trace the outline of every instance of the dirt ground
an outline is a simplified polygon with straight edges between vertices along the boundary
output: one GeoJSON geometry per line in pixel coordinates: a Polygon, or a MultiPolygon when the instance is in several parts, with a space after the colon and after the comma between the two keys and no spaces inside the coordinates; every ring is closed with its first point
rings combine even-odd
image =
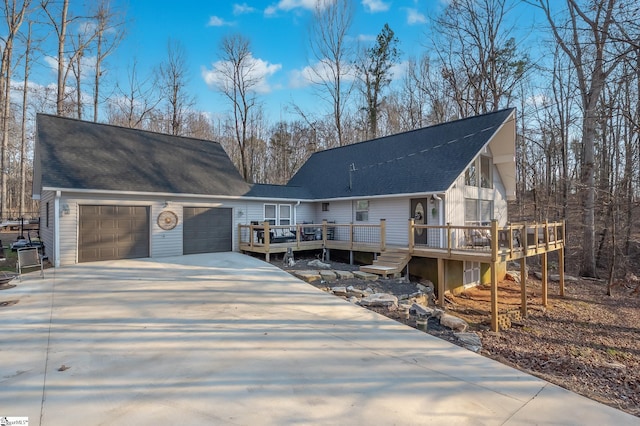
{"type": "MultiPolygon", "coordinates": [[[[606,296],[606,282],[590,280],[582,280],[565,283],[565,297],[560,297],[557,283],[549,282],[547,307],[542,306],[540,281],[531,275],[527,279],[528,317],[513,323],[511,328],[496,333],[490,332],[489,287],[483,286],[468,290],[457,296],[446,294],[446,311],[467,320],[470,330],[479,334],[482,342],[481,354],[546,380],[590,398],[640,417],[640,293],[637,289],[640,283],[633,280],[617,283],[613,290],[613,296],[606,296]]],[[[398,296],[415,292],[417,283],[394,279],[371,281],[352,279],[330,283],[314,282],[315,287],[350,286],[363,290],[369,287],[375,292],[391,293],[398,296]]],[[[520,308],[520,284],[512,281],[504,281],[499,284],[499,312],[516,310],[520,308]]],[[[442,326],[433,317],[428,324],[428,333],[457,344],[452,331],[442,326]]],[[[385,308],[372,308],[379,313],[416,328],[414,317],[406,319],[397,311],[391,311],[385,308]]],[[[293,268],[284,268],[281,260],[273,260],[273,264],[291,272],[295,269],[310,269],[306,264],[309,259],[299,260],[293,268]]],[[[332,262],[332,269],[345,270],[357,270],[357,266],[332,262]]]]}

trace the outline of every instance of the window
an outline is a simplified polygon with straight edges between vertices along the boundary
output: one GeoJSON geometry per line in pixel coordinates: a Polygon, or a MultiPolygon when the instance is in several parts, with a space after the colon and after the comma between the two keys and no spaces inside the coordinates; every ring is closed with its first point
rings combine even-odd
{"type": "Polygon", "coordinates": [[[480,156],[480,186],[483,188],[492,188],[493,186],[492,182],[491,163],[491,158],[484,156],[480,156]]]}
{"type": "Polygon", "coordinates": [[[292,220],[292,206],[287,204],[264,204],[264,221],[268,221],[270,225],[291,225],[293,221],[292,220]]]}
{"type": "Polygon", "coordinates": [[[465,172],[465,185],[486,188],[493,188],[492,164],[491,157],[485,156],[478,156],[465,172]]]}
{"type": "Polygon", "coordinates": [[[356,202],[356,221],[368,221],[369,205],[369,201],[367,200],[360,200],[356,202]]]}
{"type": "Polygon", "coordinates": [[[329,211],[329,204],[331,203],[326,202],[324,203],[322,203],[322,211],[325,212],[329,211]]]}
{"type": "Polygon", "coordinates": [[[277,223],[277,206],[274,204],[265,204],[264,207],[264,221],[268,221],[270,225],[276,225],[277,223]]]}
{"type": "Polygon", "coordinates": [[[282,225],[290,225],[291,223],[291,206],[289,205],[280,205],[279,208],[279,224],[282,225]]]}
{"type": "Polygon", "coordinates": [[[493,201],[487,200],[467,199],[465,201],[465,223],[469,225],[478,225],[487,226],[493,218],[493,201]]]}

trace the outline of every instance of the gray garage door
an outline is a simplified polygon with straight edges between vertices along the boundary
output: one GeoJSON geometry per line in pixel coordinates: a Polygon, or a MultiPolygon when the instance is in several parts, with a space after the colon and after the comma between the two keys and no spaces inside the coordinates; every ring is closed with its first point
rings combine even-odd
{"type": "Polygon", "coordinates": [[[224,208],[184,207],[183,212],[184,217],[183,230],[183,254],[191,254],[232,251],[232,209],[224,208]]]}
{"type": "Polygon", "coordinates": [[[79,229],[78,258],[79,262],[149,257],[149,207],[143,206],[112,206],[80,205],[79,210],[79,229]]]}

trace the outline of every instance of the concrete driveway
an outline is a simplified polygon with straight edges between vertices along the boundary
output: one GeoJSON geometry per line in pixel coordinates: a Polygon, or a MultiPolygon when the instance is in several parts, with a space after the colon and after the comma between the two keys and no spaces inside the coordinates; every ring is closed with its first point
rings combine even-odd
{"type": "Polygon", "coordinates": [[[0,291],[0,302],[19,301],[13,305],[0,307],[0,416],[28,416],[30,425],[109,424],[153,425],[168,424],[202,425],[221,424],[257,425],[312,424],[386,425],[395,424],[577,424],[639,424],[637,418],[600,404],[329,295],[262,261],[235,253],[223,253],[166,258],[92,263],[47,270],[44,281],[33,272],[13,289],[0,291]]]}

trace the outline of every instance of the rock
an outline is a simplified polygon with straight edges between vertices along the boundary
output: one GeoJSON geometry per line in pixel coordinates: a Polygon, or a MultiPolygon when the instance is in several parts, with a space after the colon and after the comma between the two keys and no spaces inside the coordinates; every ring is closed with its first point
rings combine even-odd
{"type": "Polygon", "coordinates": [[[297,277],[309,283],[320,280],[322,278],[317,270],[314,271],[310,270],[301,270],[299,271],[294,271],[293,274],[297,277]]]}
{"type": "Polygon", "coordinates": [[[349,302],[354,304],[358,303],[360,299],[358,297],[352,296],[348,298],[347,301],[349,301],[349,302]]]}
{"type": "Polygon", "coordinates": [[[331,267],[331,265],[326,263],[324,263],[317,259],[310,261],[306,264],[309,266],[322,269],[330,269],[331,267]]]}
{"type": "Polygon", "coordinates": [[[379,278],[378,275],[360,271],[354,271],[353,274],[355,278],[371,281],[375,281],[379,278]]]}
{"type": "Polygon", "coordinates": [[[334,295],[343,296],[347,296],[348,294],[347,289],[344,287],[333,287],[332,286],[331,291],[334,295]]]}
{"type": "Polygon", "coordinates": [[[435,308],[434,307],[432,316],[439,319],[444,315],[444,310],[443,310],[439,308],[435,308]]]}
{"type": "Polygon", "coordinates": [[[459,332],[464,332],[467,330],[468,326],[467,322],[459,318],[449,314],[444,313],[440,318],[440,324],[446,327],[459,332]]]}
{"type": "Polygon", "coordinates": [[[420,317],[424,317],[422,318],[428,317],[433,315],[433,309],[426,307],[416,303],[415,303],[411,306],[410,310],[410,314],[420,317]]]}
{"type": "Polygon", "coordinates": [[[434,284],[430,281],[424,281],[416,285],[418,289],[422,292],[426,294],[430,294],[434,293],[434,288],[435,290],[434,284]]]}
{"type": "Polygon", "coordinates": [[[373,307],[389,307],[387,308],[397,309],[398,305],[398,300],[396,296],[390,294],[384,293],[375,293],[360,300],[360,305],[364,306],[373,307]]]}
{"type": "Polygon", "coordinates": [[[515,281],[513,282],[520,283],[521,281],[521,275],[519,271],[507,271],[505,277],[506,280],[515,281]]]}
{"type": "MultiPolygon", "coordinates": [[[[559,274],[548,274],[548,280],[556,282],[559,282],[560,279],[559,274]]],[[[571,281],[575,282],[579,280],[579,278],[569,275],[565,274],[564,277],[565,282],[569,282],[571,281]]],[[[542,279],[542,273],[538,271],[534,272],[534,276],[539,279],[542,279]]]]}
{"type": "Polygon", "coordinates": [[[346,288],[346,292],[351,295],[358,297],[365,297],[369,295],[371,293],[367,293],[366,291],[355,288],[353,286],[349,286],[346,288]]]}
{"type": "Polygon", "coordinates": [[[372,289],[369,287],[367,287],[364,291],[369,294],[369,295],[374,293],[373,289],[372,289]]]}
{"type": "Polygon", "coordinates": [[[339,279],[350,279],[354,277],[353,273],[349,271],[345,271],[335,270],[335,273],[339,279]]]}
{"type": "Polygon", "coordinates": [[[480,336],[473,332],[459,332],[453,334],[460,342],[464,347],[474,352],[478,352],[482,347],[480,336]]]}
{"type": "Polygon", "coordinates": [[[332,271],[323,270],[319,272],[322,279],[328,282],[331,282],[337,280],[337,278],[336,274],[332,271]]]}

